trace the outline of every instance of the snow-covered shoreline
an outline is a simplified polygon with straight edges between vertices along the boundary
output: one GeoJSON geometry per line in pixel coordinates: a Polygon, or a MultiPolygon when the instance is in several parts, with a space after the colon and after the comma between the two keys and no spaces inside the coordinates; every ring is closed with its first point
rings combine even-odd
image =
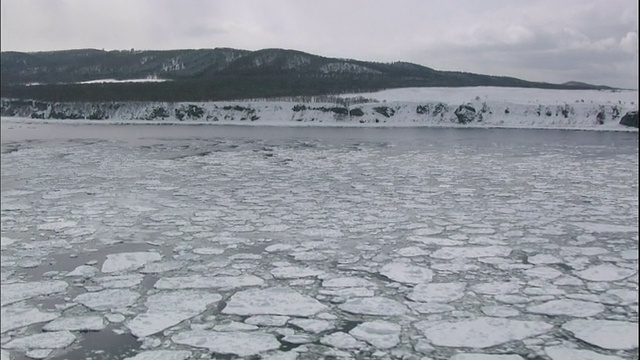
{"type": "Polygon", "coordinates": [[[117,125],[132,124],[205,124],[285,126],[373,127],[377,128],[400,127],[493,128],[632,131],[638,130],[620,124],[620,119],[629,111],[637,110],[637,91],[577,91],[479,87],[475,88],[414,88],[387,90],[376,93],[356,94],[328,97],[295,98],[279,100],[247,100],[208,102],[130,102],[62,103],[2,99],[2,109],[3,121],[58,123],[62,121],[77,124],[97,123],[117,125]]]}

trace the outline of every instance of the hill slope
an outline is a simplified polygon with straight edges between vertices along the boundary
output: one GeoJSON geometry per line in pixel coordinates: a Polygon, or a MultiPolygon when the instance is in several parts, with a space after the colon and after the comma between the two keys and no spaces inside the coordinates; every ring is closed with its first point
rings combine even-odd
{"type": "Polygon", "coordinates": [[[607,88],[576,82],[554,84],[526,81],[521,79],[460,72],[440,71],[427,67],[406,62],[380,63],[323,57],[293,50],[273,49],[250,51],[225,48],[210,49],[155,51],[106,51],[91,49],[31,53],[1,52],[1,73],[2,97],[29,98],[52,101],[105,101],[110,100],[169,101],[223,100],[228,99],[338,93],[405,87],[435,87],[490,86],[559,89],[586,89],[607,88]],[[104,79],[142,79],[151,77],[172,80],[160,83],[119,83],[77,84],[83,82],[104,79]]]}

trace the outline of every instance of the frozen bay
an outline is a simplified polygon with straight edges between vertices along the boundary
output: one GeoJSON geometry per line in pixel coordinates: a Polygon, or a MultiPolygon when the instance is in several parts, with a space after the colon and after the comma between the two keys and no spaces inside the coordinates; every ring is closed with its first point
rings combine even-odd
{"type": "Polygon", "coordinates": [[[588,354],[594,358],[635,359],[638,355],[638,134],[549,130],[277,128],[212,126],[131,126],[28,124],[2,123],[2,181],[1,214],[2,352],[19,360],[26,355],[71,359],[145,356],[171,359],[215,353],[221,356],[305,359],[340,358],[557,358],[563,354],[588,354]]]}

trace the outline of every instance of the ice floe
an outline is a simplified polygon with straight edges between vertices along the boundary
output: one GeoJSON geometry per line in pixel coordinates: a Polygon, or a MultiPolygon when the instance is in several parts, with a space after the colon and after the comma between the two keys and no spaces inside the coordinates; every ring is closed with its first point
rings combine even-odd
{"type": "Polygon", "coordinates": [[[388,322],[388,321],[377,320],[375,321],[367,322],[360,324],[351,330],[349,334],[358,339],[366,342],[377,348],[382,349],[392,348],[397,345],[400,341],[401,326],[395,323],[388,322]]]}
{"type": "Polygon", "coordinates": [[[104,288],[130,288],[135,287],[141,283],[144,277],[143,275],[139,274],[128,274],[124,275],[117,275],[113,276],[97,277],[93,278],[93,281],[99,285],[104,288]]]}
{"type": "Polygon", "coordinates": [[[585,280],[594,281],[616,281],[624,279],[629,277],[637,273],[637,271],[632,269],[618,267],[614,265],[610,264],[603,264],[599,265],[593,266],[583,270],[574,272],[575,275],[585,280]]]}
{"type": "Polygon", "coordinates": [[[316,300],[312,298],[302,295],[290,288],[284,287],[273,287],[264,289],[251,289],[238,292],[231,296],[222,312],[225,314],[248,315],[276,315],[299,316],[310,316],[327,309],[327,307],[316,300]]]}
{"type": "Polygon", "coordinates": [[[107,258],[103,264],[101,270],[104,273],[111,273],[125,271],[135,270],[144,266],[148,263],[158,261],[162,259],[162,255],[156,252],[131,252],[127,253],[119,253],[107,255],[107,258]]]}
{"type": "Polygon", "coordinates": [[[289,323],[302,329],[307,332],[315,334],[329,330],[335,327],[334,323],[325,320],[309,319],[291,319],[289,323]]]}
{"type": "Polygon", "coordinates": [[[324,287],[336,288],[353,287],[375,287],[375,284],[365,279],[357,277],[337,277],[339,278],[334,278],[323,280],[322,285],[324,287]]]}
{"type": "Polygon", "coordinates": [[[39,281],[20,283],[4,284],[0,285],[0,300],[1,306],[3,306],[16,302],[39,296],[49,295],[64,292],[69,286],[66,281],[52,280],[50,281],[39,281]]]}
{"type": "Polygon", "coordinates": [[[381,269],[379,273],[394,281],[411,284],[417,284],[431,281],[433,277],[433,271],[426,267],[414,265],[410,263],[400,262],[395,262],[384,265],[381,269]]]}
{"type": "Polygon", "coordinates": [[[187,331],[181,332],[171,337],[172,341],[177,344],[205,348],[214,353],[235,355],[245,357],[256,355],[268,351],[278,349],[281,345],[274,335],[255,332],[220,332],[201,330],[187,331]]]}
{"type": "Polygon", "coordinates": [[[577,317],[591,317],[597,315],[605,310],[605,306],[601,304],[592,302],[568,299],[563,299],[559,300],[553,300],[537,305],[533,305],[526,308],[527,312],[554,316],[561,315],[577,317]]]}
{"type": "Polygon", "coordinates": [[[290,318],[288,316],[274,315],[255,315],[257,316],[252,316],[246,319],[245,318],[245,323],[253,325],[262,326],[283,326],[287,323],[290,318]]]}
{"type": "Polygon", "coordinates": [[[615,350],[622,349],[631,349],[638,348],[638,323],[619,321],[586,319],[572,320],[562,325],[562,328],[572,333],[577,338],[583,341],[602,348],[615,350]]]}
{"type": "Polygon", "coordinates": [[[524,358],[518,355],[514,354],[499,354],[477,353],[460,353],[456,354],[449,358],[449,360],[525,360],[524,358]]]}
{"type": "Polygon", "coordinates": [[[7,343],[2,345],[3,348],[8,349],[28,350],[29,349],[62,349],[67,347],[73,343],[76,339],[76,336],[72,333],[68,331],[55,331],[53,332],[46,332],[27,336],[13,339],[7,343]]]}
{"type": "Polygon", "coordinates": [[[352,336],[346,333],[342,332],[336,332],[325,336],[320,339],[320,343],[337,348],[342,349],[353,349],[362,348],[365,344],[362,342],[357,340],[352,336]]]}
{"type": "Polygon", "coordinates": [[[271,270],[271,274],[276,278],[283,279],[291,279],[311,277],[316,277],[324,273],[322,271],[305,267],[287,266],[282,267],[277,267],[271,270]]]}
{"type": "Polygon", "coordinates": [[[622,360],[622,358],[617,356],[611,355],[606,355],[598,353],[593,351],[581,349],[577,349],[564,346],[551,346],[544,349],[545,353],[553,360],[622,360]]]}
{"type": "Polygon", "coordinates": [[[254,275],[228,276],[213,276],[191,275],[190,276],[161,278],[155,283],[154,287],[158,289],[195,289],[218,288],[224,288],[229,289],[241,287],[261,286],[264,285],[264,280],[254,275]]]}
{"type": "Polygon", "coordinates": [[[638,225],[633,226],[623,225],[608,224],[602,223],[578,222],[574,222],[573,225],[590,232],[603,233],[614,233],[618,232],[629,233],[638,232],[638,225]]]}
{"type": "Polygon", "coordinates": [[[215,304],[223,298],[220,295],[203,291],[187,290],[178,290],[180,291],[158,293],[149,296],[146,301],[147,312],[138,315],[125,324],[130,330],[133,335],[137,337],[145,337],[162,331],[192,317],[206,310],[207,306],[215,304]]]}
{"type": "Polygon", "coordinates": [[[440,302],[445,303],[454,301],[462,298],[467,284],[461,283],[431,283],[429,284],[417,284],[407,296],[411,300],[421,302],[440,302]]]}
{"type": "Polygon", "coordinates": [[[35,308],[27,308],[19,306],[11,306],[9,307],[2,307],[0,310],[0,324],[1,326],[0,333],[4,333],[8,331],[28,326],[33,324],[51,321],[52,320],[58,318],[60,314],[52,312],[43,312],[35,308]]]}
{"type": "Polygon", "coordinates": [[[350,299],[338,306],[341,310],[355,314],[375,315],[382,316],[394,316],[401,315],[407,312],[408,308],[404,305],[394,300],[382,297],[368,297],[366,298],[360,298],[350,299]]]}
{"type": "Polygon", "coordinates": [[[435,251],[430,255],[432,258],[443,259],[468,258],[494,257],[507,257],[511,252],[511,248],[504,246],[486,246],[482,247],[444,247],[435,251]]]}
{"type": "Polygon", "coordinates": [[[93,310],[101,311],[123,309],[133,305],[140,295],[139,293],[126,289],[109,289],[96,292],[92,292],[81,294],[74,298],[74,302],[80,303],[93,310]]]}
{"type": "Polygon", "coordinates": [[[430,321],[420,321],[413,325],[430,340],[434,345],[452,347],[486,348],[515,340],[520,340],[545,333],[553,328],[553,326],[544,322],[538,321],[526,321],[487,317],[481,317],[476,319],[451,322],[444,321],[435,323],[430,321]]]}
{"type": "Polygon", "coordinates": [[[59,331],[63,330],[74,331],[98,331],[102,330],[106,327],[106,323],[101,316],[89,315],[83,316],[65,316],[52,321],[44,325],[43,330],[48,331],[59,331]]]}
{"type": "Polygon", "coordinates": [[[143,351],[139,353],[132,357],[128,357],[123,360],[186,360],[192,358],[192,352],[187,350],[150,350],[148,351],[143,351]]]}

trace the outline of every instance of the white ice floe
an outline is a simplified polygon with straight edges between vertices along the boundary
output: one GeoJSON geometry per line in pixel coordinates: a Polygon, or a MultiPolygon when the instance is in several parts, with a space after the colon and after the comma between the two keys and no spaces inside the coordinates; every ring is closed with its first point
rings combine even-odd
{"type": "Polygon", "coordinates": [[[571,332],[577,338],[581,340],[604,349],[620,350],[633,349],[638,347],[638,323],[621,321],[603,320],[579,319],[570,321],[562,325],[563,329],[571,332]]]}
{"type": "Polygon", "coordinates": [[[477,293],[491,295],[495,295],[512,294],[518,292],[521,286],[518,282],[512,281],[508,281],[506,282],[496,282],[482,283],[471,286],[471,290],[477,293]]]}
{"type": "Polygon", "coordinates": [[[258,314],[273,315],[302,316],[310,316],[327,309],[327,307],[316,300],[310,297],[302,295],[290,288],[286,287],[273,287],[265,289],[252,289],[238,292],[231,296],[222,312],[225,314],[248,315],[260,315],[258,314]]]}
{"type": "Polygon", "coordinates": [[[192,317],[206,310],[207,306],[218,303],[222,298],[220,295],[203,291],[181,290],[182,291],[166,292],[154,294],[148,297],[145,303],[148,311],[138,315],[125,324],[130,330],[132,334],[137,337],[145,337],[162,331],[192,317]]]}
{"type": "Polygon", "coordinates": [[[201,255],[218,255],[224,253],[225,249],[219,248],[212,248],[208,247],[210,248],[197,248],[193,250],[193,253],[201,255]]]}
{"type": "Polygon", "coordinates": [[[355,314],[375,315],[382,316],[394,316],[401,315],[407,312],[408,308],[404,305],[394,300],[382,297],[369,297],[367,298],[360,298],[350,299],[338,306],[341,310],[355,314]]]}
{"type": "Polygon", "coordinates": [[[573,225],[581,228],[587,231],[592,232],[604,233],[619,232],[638,232],[638,225],[633,226],[623,225],[607,224],[601,223],[579,222],[574,222],[573,225]]]}
{"type": "Polygon", "coordinates": [[[457,283],[441,283],[419,284],[414,287],[411,293],[406,296],[413,301],[424,302],[437,302],[446,303],[461,299],[464,295],[466,284],[462,283],[457,283]]]}
{"type": "Polygon", "coordinates": [[[414,234],[418,236],[425,236],[436,235],[441,233],[445,230],[444,229],[443,227],[436,226],[434,227],[422,227],[414,230],[414,234]]]}
{"type": "Polygon", "coordinates": [[[409,236],[409,240],[422,243],[426,245],[449,246],[455,246],[464,245],[465,242],[458,240],[447,238],[436,238],[432,237],[414,236],[409,236]]]}
{"type": "Polygon", "coordinates": [[[246,319],[245,318],[245,323],[253,325],[262,326],[273,326],[278,327],[283,326],[287,323],[290,318],[288,316],[272,315],[255,315],[257,316],[252,316],[246,319]]]}
{"type": "Polygon", "coordinates": [[[38,323],[46,322],[58,318],[61,314],[50,312],[43,312],[35,308],[26,308],[18,306],[12,306],[10,307],[2,307],[0,310],[0,333],[4,333],[8,331],[38,323]]]}
{"type": "Polygon", "coordinates": [[[486,306],[481,309],[484,314],[491,317],[508,317],[517,316],[521,313],[518,310],[512,307],[504,306],[486,306]]]}
{"type": "Polygon", "coordinates": [[[600,354],[593,351],[571,348],[563,346],[553,346],[551,347],[546,347],[544,350],[547,356],[548,356],[553,360],[623,360],[622,358],[617,356],[600,354]]]}
{"type": "Polygon", "coordinates": [[[433,252],[430,256],[433,258],[443,259],[466,258],[496,257],[507,257],[511,252],[511,248],[504,246],[486,246],[482,247],[444,247],[433,252]]]}
{"type": "Polygon", "coordinates": [[[273,335],[256,332],[220,332],[200,330],[180,332],[170,338],[174,343],[196,347],[205,348],[214,353],[225,354],[230,354],[245,357],[256,355],[268,351],[280,348],[280,343],[273,335]]]}
{"type": "Polygon", "coordinates": [[[92,280],[104,288],[130,288],[135,287],[141,283],[144,277],[142,274],[127,274],[123,275],[117,275],[113,276],[97,277],[92,280]]]}
{"type": "Polygon", "coordinates": [[[436,303],[408,302],[406,302],[406,305],[413,310],[421,314],[431,314],[447,312],[454,311],[456,308],[448,304],[436,303]]]}
{"type": "Polygon", "coordinates": [[[449,360],[525,360],[524,358],[518,355],[514,354],[495,354],[473,353],[460,353],[452,356],[449,360]]]}
{"type": "Polygon", "coordinates": [[[539,264],[552,264],[563,263],[562,259],[559,258],[553,255],[547,254],[539,254],[526,258],[529,263],[538,265],[539,264]]]}
{"type": "Polygon", "coordinates": [[[338,278],[327,279],[323,280],[322,285],[324,287],[346,288],[353,287],[375,287],[375,284],[365,279],[357,277],[340,277],[338,278]]]}
{"type": "Polygon", "coordinates": [[[381,274],[394,281],[411,284],[416,284],[430,282],[433,277],[433,271],[426,267],[414,265],[410,263],[402,262],[393,262],[383,266],[380,271],[381,274]]]}
{"type": "Polygon", "coordinates": [[[130,252],[128,253],[119,253],[107,255],[107,258],[103,264],[101,271],[104,273],[110,273],[134,270],[142,267],[149,263],[161,260],[162,259],[162,255],[156,252],[130,252]]]}
{"type": "Polygon", "coordinates": [[[545,333],[553,328],[553,326],[544,322],[538,321],[524,321],[499,318],[486,317],[482,317],[472,320],[466,320],[454,322],[441,322],[421,321],[413,325],[436,346],[458,347],[484,348],[493,346],[515,340],[520,340],[545,333]]]}
{"type": "Polygon", "coordinates": [[[294,360],[298,359],[299,352],[298,354],[297,350],[299,349],[295,349],[290,351],[284,352],[280,351],[276,351],[272,353],[268,353],[263,355],[261,355],[261,360],[294,360]]]}
{"type": "Polygon", "coordinates": [[[559,300],[553,300],[537,305],[533,305],[526,308],[527,312],[554,316],[561,315],[576,317],[591,317],[605,311],[605,306],[601,304],[592,302],[568,299],[561,299],[559,300]]]}
{"type": "Polygon", "coordinates": [[[41,333],[19,338],[16,338],[7,343],[2,345],[3,348],[8,349],[18,349],[24,351],[30,349],[59,349],[66,348],[74,342],[76,338],[70,331],[56,331],[54,332],[47,332],[41,333]]]}
{"type": "Polygon", "coordinates": [[[32,359],[44,359],[48,357],[53,351],[53,349],[32,349],[34,350],[30,350],[25,353],[25,356],[32,359]]]}
{"type": "Polygon", "coordinates": [[[311,277],[316,277],[324,273],[323,271],[306,267],[288,266],[282,267],[277,267],[271,270],[271,274],[276,278],[283,279],[291,279],[311,277]]]}
{"type": "Polygon", "coordinates": [[[627,268],[623,268],[610,264],[603,264],[599,265],[593,266],[583,270],[574,272],[575,275],[585,280],[594,281],[616,281],[624,279],[636,274],[636,270],[627,268]]]}
{"type": "Polygon", "coordinates": [[[114,323],[120,323],[124,321],[125,321],[126,317],[124,315],[115,313],[107,313],[109,314],[105,314],[105,316],[109,322],[114,323]]]}
{"type": "Polygon", "coordinates": [[[243,323],[234,321],[230,321],[232,322],[221,323],[214,326],[212,330],[222,332],[245,331],[251,331],[258,330],[258,326],[243,323]]]}
{"type": "Polygon", "coordinates": [[[158,262],[148,263],[138,272],[147,274],[148,273],[161,273],[179,269],[185,266],[186,263],[182,261],[169,260],[169,261],[158,262]]]}
{"type": "Polygon", "coordinates": [[[47,230],[57,232],[59,232],[67,228],[73,227],[77,225],[77,221],[60,221],[58,222],[54,222],[42,224],[37,226],[38,231],[39,230],[47,230]]]}
{"type": "Polygon", "coordinates": [[[141,352],[132,357],[128,357],[123,360],[185,360],[190,359],[192,355],[191,351],[183,350],[150,350],[141,352]]]}
{"type": "Polygon", "coordinates": [[[126,289],[109,289],[96,292],[84,293],[77,296],[74,300],[74,302],[80,303],[88,307],[93,310],[100,311],[122,309],[131,306],[139,298],[140,294],[136,292],[126,289]]]}
{"type": "Polygon", "coordinates": [[[65,275],[68,277],[77,277],[90,278],[96,276],[100,271],[99,269],[93,266],[85,265],[80,265],[70,272],[65,275]]]}
{"type": "Polygon", "coordinates": [[[535,267],[524,271],[525,275],[532,277],[546,279],[553,279],[558,277],[562,275],[562,272],[553,268],[545,266],[538,266],[540,267],[535,267]]]}
{"type": "Polygon", "coordinates": [[[319,252],[299,252],[297,253],[292,253],[291,255],[295,260],[300,261],[323,261],[327,259],[327,256],[319,252]]]}
{"type": "Polygon", "coordinates": [[[352,288],[332,288],[326,289],[324,288],[319,290],[319,294],[324,295],[342,297],[348,298],[353,297],[370,297],[376,295],[373,289],[362,287],[354,287],[352,288]]]}
{"type": "Polygon", "coordinates": [[[39,296],[49,295],[63,292],[69,287],[68,283],[64,281],[54,280],[50,281],[39,281],[20,283],[4,284],[0,285],[0,304],[3,306],[16,302],[39,296]]]}
{"type": "Polygon", "coordinates": [[[401,326],[397,324],[385,321],[377,320],[376,321],[366,322],[359,325],[352,329],[349,334],[360,340],[362,340],[372,345],[377,348],[386,349],[396,346],[400,341],[401,326]]]}
{"type": "Polygon", "coordinates": [[[325,320],[309,319],[291,319],[289,323],[302,329],[307,332],[316,334],[322,332],[332,329],[336,326],[334,323],[325,320]]]}
{"type": "Polygon", "coordinates": [[[638,303],[638,290],[618,289],[611,289],[606,292],[607,294],[612,295],[619,299],[621,304],[625,305],[636,304],[638,303]]]}
{"type": "Polygon", "coordinates": [[[0,249],[4,249],[15,243],[19,241],[19,240],[3,236],[1,236],[0,239],[0,249]]]}
{"type": "Polygon", "coordinates": [[[158,289],[195,289],[218,288],[232,288],[256,286],[260,286],[264,285],[264,280],[253,275],[229,276],[213,276],[191,275],[190,276],[163,278],[159,279],[155,284],[154,287],[158,289]]]}
{"type": "Polygon", "coordinates": [[[46,324],[42,329],[46,331],[59,331],[63,330],[74,331],[100,331],[106,327],[106,323],[101,316],[89,315],[84,316],[72,316],[59,318],[46,324]]]}
{"type": "Polygon", "coordinates": [[[401,256],[406,257],[424,256],[430,254],[430,252],[421,248],[417,246],[408,246],[410,247],[406,247],[395,250],[396,253],[401,256]]]}
{"type": "Polygon", "coordinates": [[[320,339],[321,343],[335,348],[342,349],[351,349],[362,348],[364,345],[364,343],[355,339],[354,337],[346,333],[342,332],[336,332],[325,336],[320,339]]]}

